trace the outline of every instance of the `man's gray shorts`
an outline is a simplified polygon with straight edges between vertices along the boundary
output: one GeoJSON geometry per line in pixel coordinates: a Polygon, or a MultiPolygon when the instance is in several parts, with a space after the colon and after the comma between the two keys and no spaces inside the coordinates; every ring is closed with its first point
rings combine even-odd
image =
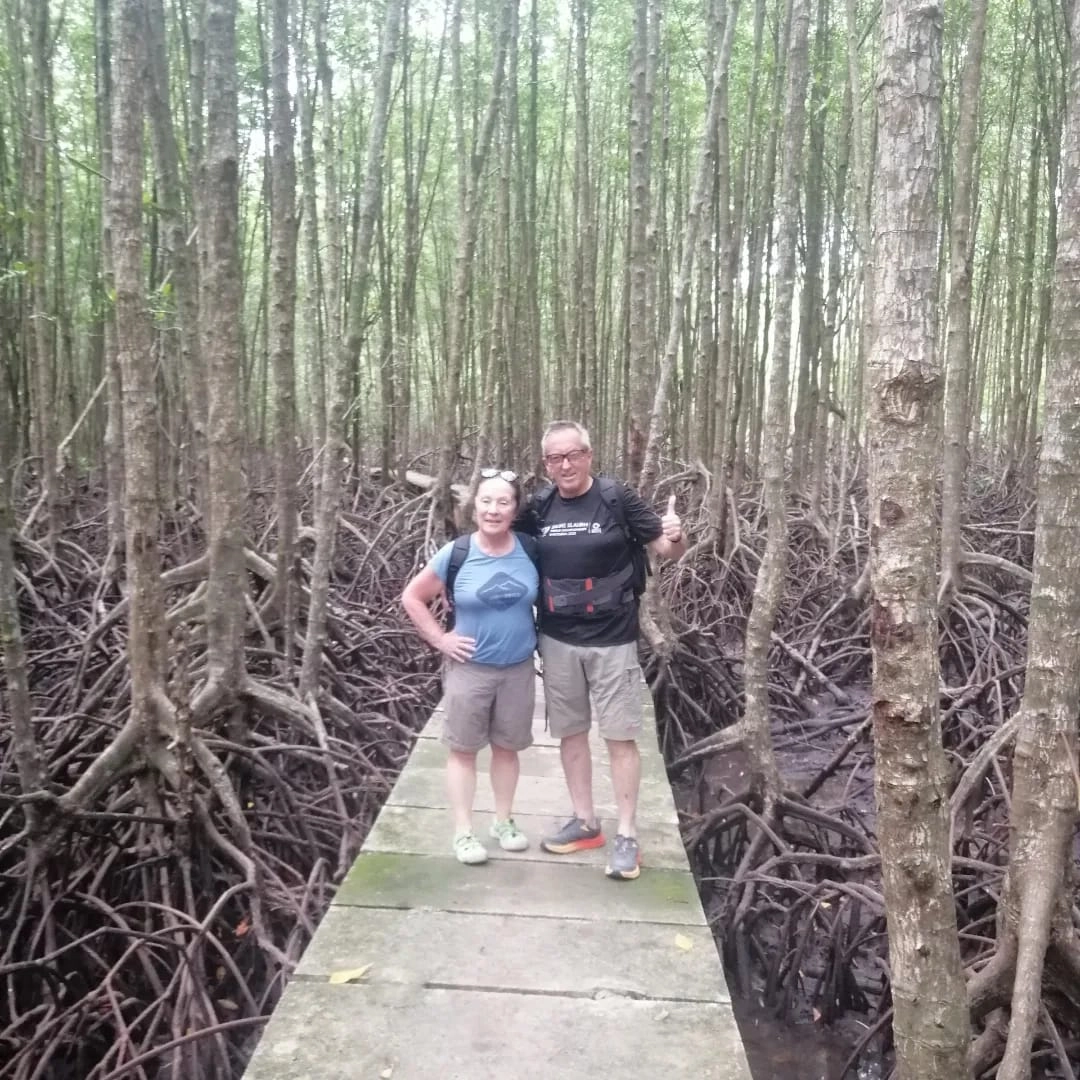
{"type": "Polygon", "coordinates": [[[447,660],[443,668],[444,717],[441,741],[452,749],[467,753],[478,751],[489,744],[511,751],[524,750],[533,743],[532,728],[535,700],[535,662],[531,657],[519,664],[503,667],[447,660]]]}
{"type": "Polygon", "coordinates": [[[539,650],[543,660],[543,680],[548,726],[553,737],[562,738],[588,731],[594,718],[602,738],[618,741],[635,740],[641,735],[643,719],[643,678],[639,662],[636,642],[609,646],[588,646],[568,644],[540,634],[539,650]]]}

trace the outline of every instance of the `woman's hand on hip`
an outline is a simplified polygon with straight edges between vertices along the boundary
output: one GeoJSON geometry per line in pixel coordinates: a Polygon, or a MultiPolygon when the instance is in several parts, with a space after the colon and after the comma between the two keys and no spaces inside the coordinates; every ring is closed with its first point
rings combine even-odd
{"type": "Polygon", "coordinates": [[[463,636],[451,631],[444,634],[436,646],[441,653],[448,658],[456,661],[463,662],[470,660],[475,650],[475,638],[463,636]]]}

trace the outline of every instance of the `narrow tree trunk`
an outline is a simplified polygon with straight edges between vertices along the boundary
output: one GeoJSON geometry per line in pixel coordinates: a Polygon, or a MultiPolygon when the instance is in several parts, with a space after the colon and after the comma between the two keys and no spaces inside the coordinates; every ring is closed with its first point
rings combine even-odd
{"type": "Polygon", "coordinates": [[[48,149],[47,106],[50,67],[48,51],[49,7],[47,0],[30,5],[31,29],[31,54],[33,69],[30,121],[31,125],[31,164],[29,246],[31,273],[31,307],[35,384],[36,452],[40,461],[41,492],[44,508],[47,547],[52,548],[55,532],[56,473],[55,392],[55,369],[47,277],[49,271],[47,176],[48,149]]]}
{"type": "MultiPolygon", "coordinates": [[[[723,70],[716,136],[717,169],[714,194],[716,249],[715,289],[716,297],[714,330],[716,362],[713,395],[700,406],[711,410],[709,439],[702,449],[702,459],[713,471],[713,492],[721,507],[717,518],[722,517],[726,485],[729,479],[724,458],[727,443],[726,436],[731,413],[732,379],[735,368],[734,343],[734,311],[736,288],[736,259],[737,241],[733,216],[733,196],[729,104],[730,65],[723,70]]],[[[722,24],[724,38],[731,34],[731,16],[726,4],[718,1],[717,6],[725,9],[724,17],[716,19],[718,30],[722,24]]]]}
{"type": "Polygon", "coordinates": [[[199,340],[198,268],[191,227],[192,218],[186,207],[179,150],[169,96],[170,80],[163,0],[150,0],[148,7],[150,73],[147,105],[151,127],[165,246],[168,256],[168,276],[176,302],[179,325],[179,363],[186,414],[185,419],[190,432],[189,443],[181,460],[185,471],[194,474],[196,496],[203,499],[208,486],[207,467],[207,427],[208,405],[206,375],[199,340]]]}
{"type": "MultiPolygon", "coordinates": [[[[125,526],[123,515],[124,483],[124,458],[120,370],[116,347],[116,323],[114,305],[108,301],[114,290],[112,263],[112,234],[109,210],[110,200],[106,181],[102,186],[101,209],[101,249],[102,283],[105,301],[102,323],[104,364],[107,382],[106,423],[104,436],[107,495],[107,524],[111,557],[110,574],[123,560],[125,526]]],[[[112,166],[112,80],[110,46],[111,36],[110,0],[95,0],[95,30],[97,77],[97,115],[101,144],[101,166],[103,175],[108,179],[112,166]]]]}
{"type": "Polygon", "coordinates": [[[889,937],[898,1080],[954,1080],[967,1075],[968,1018],[951,882],[946,761],[941,742],[935,589],[934,466],[940,447],[940,368],[935,348],[937,188],[940,146],[942,12],[938,3],[884,0],[884,56],[878,87],[881,130],[874,221],[874,339],[869,363],[868,448],[870,457],[873,702],[879,835],[889,937]]]}
{"type": "Polygon", "coordinates": [[[852,116],[850,88],[845,85],[841,124],[841,140],[836,168],[836,178],[828,268],[828,286],[821,337],[820,365],[812,433],[812,472],[810,490],[810,517],[820,528],[824,528],[823,503],[827,476],[832,465],[829,455],[829,438],[830,416],[833,409],[833,383],[834,363],[840,332],[838,321],[841,293],[844,286],[841,257],[842,253],[851,142],[854,137],[851,124],[852,116]]]}
{"type": "Polygon", "coordinates": [[[529,42],[529,93],[524,150],[524,211],[521,216],[524,236],[523,248],[528,369],[529,373],[528,408],[529,424],[523,459],[540,475],[541,469],[539,457],[544,408],[541,298],[539,294],[540,266],[538,244],[538,170],[539,166],[538,133],[539,98],[540,94],[539,59],[542,46],[539,15],[539,0],[531,0],[529,42]]]}
{"type": "Polygon", "coordinates": [[[295,341],[297,224],[295,204],[296,178],[293,126],[293,103],[289,88],[291,0],[273,0],[271,75],[272,84],[271,245],[270,349],[274,388],[274,456],[277,533],[276,601],[282,617],[282,643],[287,676],[291,676],[293,645],[296,629],[296,592],[293,571],[297,518],[297,475],[295,341]]]}
{"type": "Polygon", "coordinates": [[[826,113],[825,90],[829,65],[829,0],[820,0],[815,35],[815,74],[811,82],[809,109],[807,160],[804,179],[803,242],[804,265],[799,303],[798,363],[791,449],[791,487],[800,494],[808,491],[808,470],[812,464],[811,449],[818,403],[828,390],[822,387],[819,369],[821,361],[824,291],[823,282],[823,248],[825,228],[825,161],[826,113]]]}
{"type": "MultiPolygon", "coordinates": [[[[769,307],[767,285],[771,271],[770,240],[774,204],[779,122],[769,119],[762,162],[753,154],[746,154],[740,177],[744,199],[735,201],[741,229],[745,221],[747,232],[747,263],[749,270],[745,296],[746,317],[739,351],[740,365],[734,374],[735,389],[731,423],[726,435],[726,460],[731,463],[732,485],[737,489],[749,473],[755,473],[757,468],[757,387],[762,382],[767,353],[769,307]]],[[[766,0],[756,0],[754,24],[755,85],[757,70],[763,66],[766,0]]],[[[779,117],[783,104],[783,63],[777,62],[772,78],[770,107],[765,117],[779,117]]],[[[784,47],[777,45],[775,54],[782,56],[786,48],[786,39],[784,47]]],[[[778,29],[773,36],[779,41],[780,33],[778,29]]]]}
{"type": "MultiPolygon", "coordinates": [[[[206,0],[206,147],[200,235],[203,353],[207,361],[208,409],[208,461],[209,575],[206,602],[208,641],[208,680],[205,690],[228,698],[240,688],[244,667],[245,596],[244,537],[245,483],[243,473],[244,432],[240,398],[242,321],[238,240],[238,174],[239,166],[236,46],[236,0],[206,0]]],[[[207,699],[203,698],[194,709],[196,715],[207,699]]]]}
{"type": "Polygon", "coordinates": [[[845,0],[846,54],[852,115],[852,136],[851,140],[853,207],[857,253],[855,290],[857,322],[852,370],[854,374],[844,438],[844,450],[858,442],[863,412],[863,377],[872,336],[871,321],[872,316],[873,276],[870,223],[870,196],[873,181],[865,146],[868,141],[865,131],[862,80],[860,70],[860,42],[857,20],[857,0],[845,0]]]}
{"type": "Polygon", "coordinates": [[[587,58],[590,19],[589,0],[574,0],[575,51],[575,78],[574,82],[576,127],[574,196],[577,209],[576,236],[577,243],[576,260],[575,312],[577,329],[577,389],[579,400],[573,411],[578,421],[586,425],[594,424],[597,402],[595,372],[597,362],[596,347],[596,292],[597,234],[592,176],[587,58]]]}
{"type": "Polygon", "coordinates": [[[752,782],[770,809],[780,792],[780,779],[769,732],[768,657],[773,629],[783,590],[787,564],[787,514],[785,480],[786,450],[789,437],[789,381],[794,283],[798,229],[798,178],[801,172],[805,126],[805,103],[809,69],[809,0],[792,0],[780,188],[777,207],[776,318],[773,354],[765,418],[764,495],[767,530],[765,550],[758,571],[746,632],[744,681],[746,700],[743,721],[753,773],[752,782]]]}
{"type": "Polygon", "coordinates": [[[650,67],[650,0],[634,0],[630,79],[631,88],[629,185],[630,189],[628,268],[629,276],[629,408],[626,453],[626,473],[628,481],[636,485],[644,462],[648,433],[648,411],[651,398],[650,388],[655,361],[655,330],[651,315],[650,286],[653,264],[650,241],[653,101],[650,67]]]}
{"type": "MultiPolygon", "coordinates": [[[[10,720],[15,761],[21,793],[28,795],[44,788],[45,767],[33,727],[33,715],[29,684],[26,651],[20,621],[13,549],[13,541],[16,531],[11,487],[12,467],[15,457],[17,428],[13,422],[14,404],[10,399],[8,386],[0,384],[0,658],[6,683],[2,698],[6,717],[10,720]]],[[[40,828],[41,813],[33,803],[27,803],[23,810],[28,831],[33,838],[40,828]]]]}
{"type": "Polygon", "coordinates": [[[159,545],[160,492],[159,479],[159,415],[143,263],[144,90],[148,81],[148,28],[146,0],[118,0],[114,14],[115,88],[112,133],[112,173],[109,198],[113,238],[117,347],[123,387],[125,478],[126,563],[130,604],[128,646],[131,681],[131,709],[147,756],[153,758],[158,737],[155,697],[164,692],[165,625],[159,545]]]}
{"type": "Polygon", "coordinates": [[[969,414],[968,408],[971,353],[971,283],[974,252],[971,223],[979,111],[979,93],[986,24],[986,0],[973,0],[965,61],[959,93],[956,147],[953,157],[953,186],[949,233],[949,266],[950,278],[946,358],[945,429],[941,542],[941,597],[945,599],[960,582],[961,518],[968,456],[969,414]]]}
{"type": "Polygon", "coordinates": [[[1053,285],[1053,310],[1047,370],[1045,417],[1039,461],[1037,517],[1026,680],[1013,763],[1009,869],[999,926],[999,952],[1016,955],[1010,1021],[1004,1056],[996,1075],[1001,1080],[1030,1080],[1032,1042],[1040,1022],[1044,966],[1048,945],[1055,940],[1076,942],[1070,908],[1072,847],[1077,817],[1077,791],[1074,775],[1077,750],[1077,701],[1080,696],[1080,365],[1076,364],[1080,335],[1080,7],[1071,10],[1067,109],[1061,150],[1060,229],[1053,285]]]}

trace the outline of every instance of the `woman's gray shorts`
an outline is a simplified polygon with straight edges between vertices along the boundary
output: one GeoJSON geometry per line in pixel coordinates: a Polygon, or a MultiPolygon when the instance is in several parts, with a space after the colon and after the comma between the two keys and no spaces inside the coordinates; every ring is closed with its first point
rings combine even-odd
{"type": "Polygon", "coordinates": [[[521,663],[505,667],[447,660],[443,668],[444,716],[441,741],[453,750],[468,753],[479,751],[489,744],[511,751],[522,751],[531,745],[536,683],[534,661],[531,657],[521,663]]]}

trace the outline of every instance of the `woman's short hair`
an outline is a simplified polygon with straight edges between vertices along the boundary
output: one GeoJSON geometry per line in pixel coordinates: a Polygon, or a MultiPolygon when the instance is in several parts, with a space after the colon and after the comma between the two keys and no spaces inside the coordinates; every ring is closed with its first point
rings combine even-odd
{"type": "Polygon", "coordinates": [[[515,512],[521,508],[525,497],[521,481],[517,474],[509,470],[490,470],[485,469],[480,472],[475,485],[471,487],[461,506],[462,524],[467,528],[471,526],[475,527],[476,498],[479,487],[488,480],[495,479],[501,479],[511,487],[515,503],[515,512]]]}

